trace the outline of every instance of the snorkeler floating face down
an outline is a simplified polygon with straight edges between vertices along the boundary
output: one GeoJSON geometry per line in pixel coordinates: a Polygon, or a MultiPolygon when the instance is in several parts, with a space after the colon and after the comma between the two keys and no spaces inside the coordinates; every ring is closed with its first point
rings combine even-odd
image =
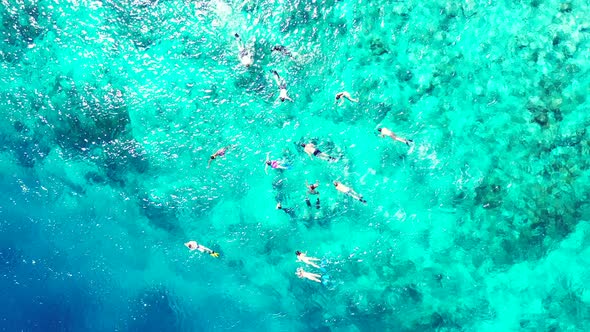
{"type": "Polygon", "coordinates": [[[237,43],[238,49],[238,57],[242,65],[246,66],[244,67],[249,67],[253,64],[254,58],[253,50],[249,48],[246,47],[238,33],[234,34],[237,43]]]}

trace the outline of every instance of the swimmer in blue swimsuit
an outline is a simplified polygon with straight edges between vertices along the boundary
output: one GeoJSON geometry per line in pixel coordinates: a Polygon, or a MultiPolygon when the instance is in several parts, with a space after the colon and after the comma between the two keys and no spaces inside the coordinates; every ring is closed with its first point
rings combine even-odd
{"type": "Polygon", "coordinates": [[[306,152],[309,156],[311,160],[313,155],[323,160],[332,161],[336,161],[336,158],[332,157],[327,154],[322,152],[318,149],[317,149],[313,143],[306,143],[308,144],[303,143],[302,145],[301,143],[301,147],[304,147],[304,152],[306,152]]]}

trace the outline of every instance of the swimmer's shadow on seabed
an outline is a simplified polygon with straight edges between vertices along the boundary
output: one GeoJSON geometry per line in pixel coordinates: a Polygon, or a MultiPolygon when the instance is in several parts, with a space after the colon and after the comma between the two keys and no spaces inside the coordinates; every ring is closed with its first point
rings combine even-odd
{"type": "Polygon", "coordinates": [[[329,207],[325,207],[321,205],[321,200],[318,208],[317,199],[309,199],[309,206],[304,199],[304,206],[298,204],[293,207],[282,207],[278,209],[286,213],[290,218],[291,222],[296,223],[302,222],[308,229],[316,225],[317,225],[323,228],[329,227],[331,221],[336,217],[345,213],[346,208],[339,204],[333,204],[329,207]]]}

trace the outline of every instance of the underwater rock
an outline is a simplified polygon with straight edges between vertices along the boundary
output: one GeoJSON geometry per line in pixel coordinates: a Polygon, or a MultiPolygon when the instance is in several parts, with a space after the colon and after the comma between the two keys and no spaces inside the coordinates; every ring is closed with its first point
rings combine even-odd
{"type": "Polygon", "coordinates": [[[372,38],[370,41],[370,49],[373,56],[380,56],[384,54],[389,53],[389,51],[381,40],[380,38],[372,38]]]}
{"type": "Polygon", "coordinates": [[[572,6],[571,2],[565,2],[561,4],[559,10],[562,13],[570,13],[572,10],[572,6]]]}
{"type": "Polygon", "coordinates": [[[84,179],[89,183],[105,183],[106,179],[103,176],[96,172],[92,171],[85,174],[84,179]]]}
{"type": "Polygon", "coordinates": [[[145,195],[142,197],[138,197],[142,214],[148,218],[151,225],[169,232],[172,233],[176,233],[181,230],[176,218],[175,209],[165,202],[158,202],[145,195]]]}
{"type": "Polygon", "coordinates": [[[396,71],[396,76],[398,80],[402,82],[406,82],[410,81],[413,77],[413,75],[411,71],[407,69],[398,69],[400,70],[396,71]]]}
{"type": "Polygon", "coordinates": [[[14,129],[19,133],[24,133],[26,134],[29,130],[23,122],[19,121],[15,121],[13,124],[14,129]]]}
{"type": "Polygon", "coordinates": [[[549,124],[549,119],[547,111],[542,111],[540,112],[539,112],[534,116],[533,121],[538,124],[542,127],[544,128],[548,126],[549,124]]]}
{"type": "Polygon", "coordinates": [[[485,182],[475,188],[476,197],[475,198],[476,203],[484,207],[489,209],[496,208],[502,205],[503,201],[503,191],[501,186],[497,184],[490,184],[485,182]]]}

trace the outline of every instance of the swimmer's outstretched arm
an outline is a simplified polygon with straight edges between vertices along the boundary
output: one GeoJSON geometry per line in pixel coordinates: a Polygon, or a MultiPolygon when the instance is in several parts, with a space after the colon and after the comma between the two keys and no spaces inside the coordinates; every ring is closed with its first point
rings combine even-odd
{"type": "Polygon", "coordinates": [[[213,159],[210,158],[208,162],[208,164],[207,168],[209,168],[211,163],[213,159]]]}
{"type": "Polygon", "coordinates": [[[268,176],[268,163],[266,162],[270,161],[270,152],[268,152],[266,156],[265,167],[265,172],[268,176]]]}

